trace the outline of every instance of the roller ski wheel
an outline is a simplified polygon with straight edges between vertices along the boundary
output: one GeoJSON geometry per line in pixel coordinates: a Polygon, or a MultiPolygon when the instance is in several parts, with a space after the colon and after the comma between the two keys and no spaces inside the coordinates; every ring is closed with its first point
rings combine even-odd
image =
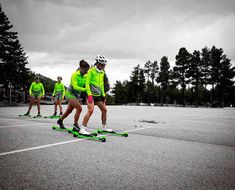
{"type": "Polygon", "coordinates": [[[125,137],[128,137],[128,133],[126,132],[125,131],[122,135],[125,137]]]}
{"type": "Polygon", "coordinates": [[[99,130],[98,128],[97,133],[102,133],[104,131],[100,129],[99,130]]]}
{"type": "Polygon", "coordinates": [[[102,142],[106,142],[106,138],[102,137],[100,139],[102,142]]]}

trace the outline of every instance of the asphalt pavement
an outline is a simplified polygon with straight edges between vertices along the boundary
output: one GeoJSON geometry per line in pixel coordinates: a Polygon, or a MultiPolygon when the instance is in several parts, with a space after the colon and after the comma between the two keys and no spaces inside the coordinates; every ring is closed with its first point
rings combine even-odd
{"type": "MultiPolygon", "coordinates": [[[[116,106],[108,106],[108,125],[116,131],[129,131],[129,137],[122,137],[107,135],[107,142],[100,142],[75,138],[70,134],[52,130],[51,126],[56,124],[56,119],[32,118],[25,118],[17,116],[26,112],[27,107],[0,107],[0,189],[67,189],[97,189],[195,189],[235,189],[235,108],[229,108],[220,109],[202,108],[158,107],[116,106]]],[[[100,111],[96,108],[89,124],[90,131],[101,127],[100,111]]],[[[44,105],[41,112],[44,117],[53,113],[53,106],[44,105]]],[[[70,127],[73,123],[73,112],[65,121],[65,126],[70,127]]],[[[79,122],[80,125],[87,108],[83,105],[83,111],[79,122]]],[[[33,107],[32,115],[36,115],[36,107],[33,107]]]]}

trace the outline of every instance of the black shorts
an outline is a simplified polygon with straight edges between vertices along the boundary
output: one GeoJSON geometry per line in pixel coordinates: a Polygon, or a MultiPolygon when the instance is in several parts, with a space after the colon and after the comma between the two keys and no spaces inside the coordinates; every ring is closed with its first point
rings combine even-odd
{"type": "Polygon", "coordinates": [[[102,96],[93,96],[93,98],[94,102],[103,101],[106,99],[102,96]]]}

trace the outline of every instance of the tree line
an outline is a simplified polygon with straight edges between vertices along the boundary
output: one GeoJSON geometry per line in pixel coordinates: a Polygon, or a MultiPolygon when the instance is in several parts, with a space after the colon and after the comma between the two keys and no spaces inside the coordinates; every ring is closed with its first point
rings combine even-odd
{"type": "Polygon", "coordinates": [[[130,80],[123,81],[116,81],[112,93],[114,94],[115,104],[142,103],[151,104],[175,104],[201,106],[219,107],[228,106],[232,104],[235,105],[235,88],[234,84],[235,68],[231,65],[231,60],[227,57],[222,48],[217,48],[214,46],[210,48],[205,47],[200,50],[202,51],[195,50],[191,53],[184,47],[180,48],[178,53],[175,58],[175,66],[171,67],[167,57],[163,56],[160,61],[147,61],[142,69],[138,64],[133,70],[130,76],[130,80]]]}

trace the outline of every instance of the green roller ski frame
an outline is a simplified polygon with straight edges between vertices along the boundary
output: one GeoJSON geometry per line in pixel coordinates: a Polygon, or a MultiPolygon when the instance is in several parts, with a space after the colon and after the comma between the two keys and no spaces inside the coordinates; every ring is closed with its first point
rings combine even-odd
{"type": "Polygon", "coordinates": [[[62,131],[70,133],[72,133],[74,137],[88,139],[88,140],[92,140],[104,142],[106,141],[106,137],[105,136],[97,137],[97,132],[90,133],[92,134],[90,136],[84,135],[82,135],[77,132],[73,131],[74,130],[70,128],[62,129],[60,127],[56,126],[52,126],[52,128],[53,130],[62,131]]]}
{"type": "Polygon", "coordinates": [[[57,119],[61,118],[61,116],[44,116],[44,118],[57,119]]]}
{"type": "Polygon", "coordinates": [[[71,128],[67,128],[63,129],[57,126],[52,126],[53,131],[54,130],[61,131],[65,132],[72,133],[72,129],[71,128]]]}
{"type": "Polygon", "coordinates": [[[104,131],[101,129],[97,129],[97,133],[100,134],[113,134],[111,135],[121,136],[128,137],[128,133],[126,132],[114,132],[116,131],[110,132],[104,131]]]}

